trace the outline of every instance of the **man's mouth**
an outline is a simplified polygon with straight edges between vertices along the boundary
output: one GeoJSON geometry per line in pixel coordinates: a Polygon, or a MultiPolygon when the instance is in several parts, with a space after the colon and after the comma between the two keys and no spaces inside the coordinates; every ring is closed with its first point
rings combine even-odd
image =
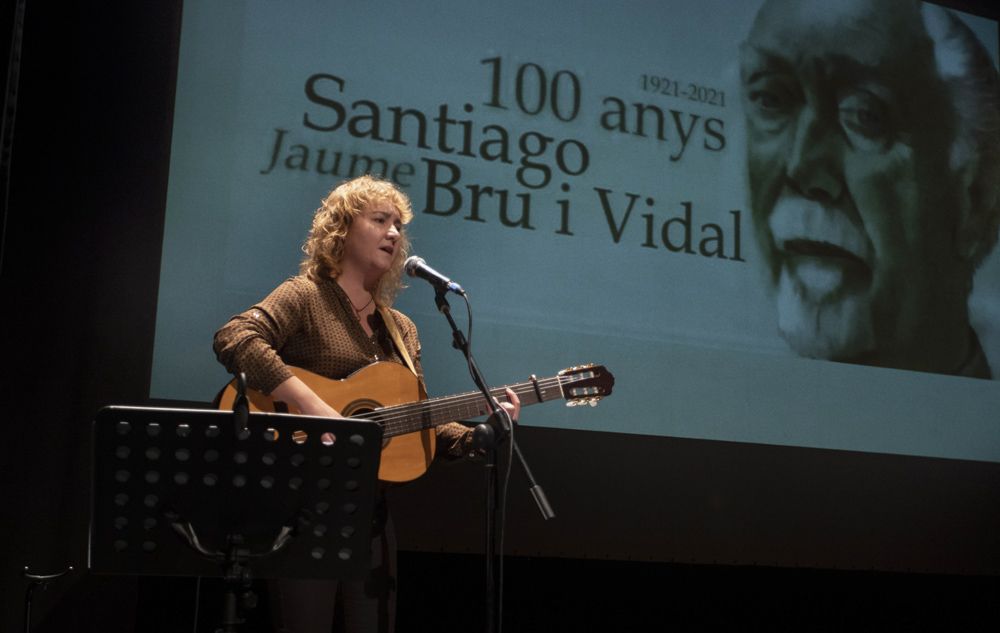
{"type": "Polygon", "coordinates": [[[875,265],[874,249],[864,228],[850,211],[786,193],[779,198],[769,219],[769,226],[774,246],[783,262],[787,281],[793,285],[798,296],[810,302],[822,302],[833,300],[847,292],[864,291],[872,282],[875,265]]]}
{"type": "Polygon", "coordinates": [[[855,215],[843,209],[828,207],[815,201],[786,194],[778,198],[768,222],[774,245],[782,254],[792,257],[811,258],[826,262],[831,265],[861,266],[870,271],[874,266],[874,250],[864,228],[851,218],[855,215]]]}
{"type": "Polygon", "coordinates": [[[868,286],[872,278],[872,270],[867,263],[851,251],[825,241],[796,238],[781,242],[780,249],[785,258],[785,266],[801,295],[815,301],[821,301],[838,295],[849,288],[860,289],[868,286]]]}
{"type": "Polygon", "coordinates": [[[792,256],[812,257],[833,260],[841,260],[844,265],[868,268],[868,264],[860,257],[851,251],[829,242],[802,238],[795,238],[784,241],[780,246],[780,250],[792,256]]]}

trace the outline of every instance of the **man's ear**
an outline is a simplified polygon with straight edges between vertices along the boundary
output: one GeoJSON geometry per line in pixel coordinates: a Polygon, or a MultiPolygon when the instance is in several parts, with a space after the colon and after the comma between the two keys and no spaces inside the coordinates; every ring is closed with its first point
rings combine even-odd
{"type": "Polygon", "coordinates": [[[1000,225],[1000,179],[995,169],[985,168],[977,156],[968,161],[960,172],[957,185],[958,191],[958,207],[956,211],[955,247],[956,253],[974,269],[995,246],[1000,225]]]}

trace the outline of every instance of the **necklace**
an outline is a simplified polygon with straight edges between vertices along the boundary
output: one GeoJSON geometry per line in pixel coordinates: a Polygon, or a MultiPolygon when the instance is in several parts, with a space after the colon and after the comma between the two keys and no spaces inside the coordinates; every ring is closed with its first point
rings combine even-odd
{"type": "Polygon", "coordinates": [[[349,302],[352,308],[355,312],[358,319],[360,320],[361,313],[371,305],[374,299],[374,295],[370,295],[369,301],[359,308],[355,306],[349,296],[348,297],[349,302]]]}
{"type": "MultiPolygon", "coordinates": [[[[350,297],[347,297],[352,308],[355,312],[359,323],[361,322],[361,313],[371,305],[374,299],[374,295],[371,295],[368,302],[364,304],[361,308],[356,307],[350,297]]],[[[373,354],[373,361],[379,361],[379,346],[373,338],[367,338],[367,339],[374,349],[373,354]]]]}

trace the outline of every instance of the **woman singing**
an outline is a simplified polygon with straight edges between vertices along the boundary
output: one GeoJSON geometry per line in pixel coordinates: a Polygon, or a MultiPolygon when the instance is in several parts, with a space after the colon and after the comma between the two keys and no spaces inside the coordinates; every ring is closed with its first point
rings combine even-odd
{"type": "MultiPolygon", "coordinates": [[[[364,175],[339,185],[326,197],[315,214],[299,275],[282,283],[263,300],[232,319],[215,334],[214,348],[219,360],[231,372],[246,372],[249,387],[268,394],[309,416],[340,416],[336,411],[293,374],[289,366],[299,367],[332,379],[341,379],[376,361],[394,361],[411,367],[421,383],[420,348],[416,327],[407,316],[389,307],[401,285],[402,265],[409,251],[405,227],[414,216],[407,196],[389,182],[364,175]]],[[[347,631],[393,631],[395,616],[395,539],[383,498],[376,516],[372,545],[372,568],[366,580],[355,582],[281,580],[271,584],[271,608],[277,630],[299,633],[332,630],[335,612],[347,631]]],[[[438,450],[454,458],[472,453],[472,431],[456,422],[436,427],[438,450]]],[[[520,405],[513,392],[508,390],[510,415],[516,420],[520,405]]]]}

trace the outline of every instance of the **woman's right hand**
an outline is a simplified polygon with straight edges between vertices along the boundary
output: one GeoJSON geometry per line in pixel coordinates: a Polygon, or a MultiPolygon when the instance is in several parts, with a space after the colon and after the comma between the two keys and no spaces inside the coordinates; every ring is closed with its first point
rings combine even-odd
{"type": "Polygon", "coordinates": [[[283,382],[271,392],[271,396],[275,399],[286,403],[292,409],[302,414],[323,417],[343,417],[339,412],[324,401],[303,382],[297,376],[292,376],[283,382]]]}

